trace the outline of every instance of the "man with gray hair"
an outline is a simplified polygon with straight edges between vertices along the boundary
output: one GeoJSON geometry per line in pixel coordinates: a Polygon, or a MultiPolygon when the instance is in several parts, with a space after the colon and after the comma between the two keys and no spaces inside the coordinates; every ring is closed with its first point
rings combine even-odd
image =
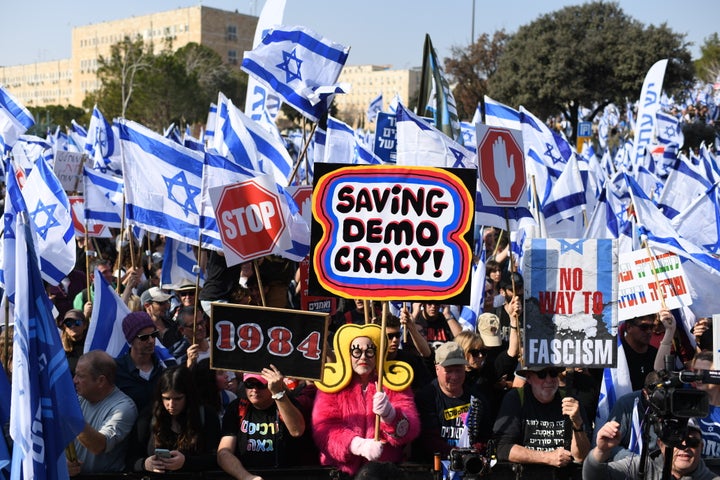
{"type": "Polygon", "coordinates": [[[137,418],[137,410],[133,401],[115,386],[116,362],[110,355],[100,350],[94,350],[84,354],[79,358],[73,380],[80,402],[81,409],[86,422],[84,429],[76,438],[74,445],[77,455],[77,461],[68,461],[68,470],[70,475],[110,472],[122,472],[125,468],[125,457],[129,434],[137,418]]]}

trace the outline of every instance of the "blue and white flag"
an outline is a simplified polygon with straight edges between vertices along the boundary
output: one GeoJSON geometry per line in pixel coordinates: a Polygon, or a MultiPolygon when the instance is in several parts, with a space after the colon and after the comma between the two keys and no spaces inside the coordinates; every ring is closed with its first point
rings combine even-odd
{"type": "Polygon", "coordinates": [[[99,109],[95,105],[88,129],[84,150],[87,154],[89,158],[93,159],[93,168],[99,169],[103,172],[109,171],[117,175],[122,175],[122,167],[120,146],[118,138],[117,127],[107,122],[99,109]]]}
{"type": "Polygon", "coordinates": [[[459,120],[455,100],[450,87],[431,41],[430,35],[426,33],[423,52],[423,61],[418,98],[418,104],[417,113],[422,116],[426,115],[432,117],[436,128],[454,140],[458,139],[460,132],[459,120]]]}
{"type": "Polygon", "coordinates": [[[576,154],[572,155],[552,189],[542,208],[542,211],[546,222],[556,222],[560,220],[572,218],[573,216],[581,214],[587,204],[585,195],[586,187],[581,177],[576,154]]]}
{"type": "Polygon", "coordinates": [[[688,208],[695,200],[698,196],[702,195],[711,188],[714,183],[684,161],[679,161],[676,165],[670,172],[665,182],[665,185],[660,196],[657,200],[657,205],[665,216],[671,220],[681,212],[688,208]]]}
{"type": "Polygon", "coordinates": [[[52,169],[54,161],[54,154],[51,146],[46,139],[31,135],[21,135],[17,140],[11,150],[14,163],[17,169],[21,169],[27,176],[34,167],[35,161],[39,158],[43,158],[52,169]]]}
{"type": "MultiPolygon", "coordinates": [[[[244,112],[251,119],[267,127],[276,128],[276,121],[282,102],[276,93],[265,85],[257,81],[255,77],[251,76],[248,79],[246,100],[244,112]]],[[[256,48],[261,42],[263,37],[272,26],[282,24],[286,0],[267,0],[258,19],[252,46],[256,48]]]]}
{"type": "Polygon", "coordinates": [[[69,479],[64,449],[83,429],[85,423],[66,358],[52,313],[52,307],[41,278],[30,225],[26,217],[27,212],[19,212],[15,228],[17,237],[15,253],[16,279],[16,293],[14,311],[13,365],[10,434],[14,441],[12,479],[69,479]]]}
{"type": "Polygon", "coordinates": [[[383,96],[381,92],[378,96],[371,100],[368,107],[367,114],[367,119],[368,123],[375,121],[378,113],[382,112],[383,108],[383,96]]]}
{"type": "Polygon", "coordinates": [[[32,114],[13,96],[4,88],[0,85],[0,148],[3,153],[8,152],[12,147],[18,138],[22,134],[35,124],[32,114]]]}
{"type": "Polygon", "coordinates": [[[129,350],[122,328],[122,321],[131,311],[118,295],[112,285],[107,282],[97,269],[94,273],[94,295],[93,306],[84,348],[85,352],[98,349],[106,352],[114,358],[121,356],[129,350]]]}
{"type": "Polygon", "coordinates": [[[486,274],[485,261],[485,250],[483,249],[479,260],[477,264],[473,266],[474,270],[473,274],[471,278],[472,285],[470,305],[463,307],[459,317],[458,321],[464,330],[476,331],[478,317],[483,313],[483,306],[485,291],[486,274]]]}
{"type": "Polygon", "coordinates": [[[19,186],[12,162],[6,161],[6,189],[3,218],[2,255],[2,287],[5,291],[4,293],[11,303],[15,303],[15,252],[16,236],[15,232],[16,224],[16,218],[19,212],[26,212],[27,208],[19,186]]]}
{"type": "Polygon", "coordinates": [[[76,259],[76,250],[71,212],[68,198],[60,182],[44,160],[40,158],[35,163],[35,167],[28,176],[22,191],[23,197],[27,206],[31,222],[37,235],[37,248],[40,259],[40,266],[43,279],[52,285],[56,285],[66,277],[74,267],[76,259]]]}
{"type": "Polygon", "coordinates": [[[373,153],[369,149],[365,144],[361,142],[356,133],[349,125],[328,115],[325,145],[325,162],[330,163],[371,164],[381,164],[382,160],[373,153]]]}
{"type": "Polygon", "coordinates": [[[613,238],[618,239],[618,249],[619,253],[629,252],[633,250],[632,225],[628,220],[626,211],[629,201],[625,206],[612,192],[613,184],[607,181],[596,204],[594,209],[591,214],[583,238],[613,238]]]}
{"type": "Polygon", "coordinates": [[[680,256],[692,299],[692,310],[698,316],[711,315],[720,308],[717,298],[716,286],[720,278],[720,260],[703,248],[681,237],[666,217],[659,211],[633,178],[625,173],[625,177],[632,200],[639,229],[647,239],[651,247],[657,252],[673,252],[680,256]]]}
{"type": "Polygon", "coordinates": [[[672,225],[682,237],[714,254],[720,254],[720,183],[716,183],[704,194],[696,197],[695,201],[671,220],[672,225]]]}
{"type": "MultiPolygon", "coordinates": [[[[485,112],[485,123],[490,126],[494,126],[508,128],[516,130],[521,130],[520,112],[508,106],[494,100],[486,95],[484,96],[485,112]]],[[[474,124],[479,122],[473,121],[474,124]]]]}
{"type": "Polygon", "coordinates": [[[200,198],[203,167],[203,154],[164,138],[141,125],[131,121],[119,119],[118,125],[123,151],[124,188],[126,199],[126,218],[129,225],[134,225],[151,232],[171,237],[197,246],[199,240],[200,226],[200,198]]]}
{"type": "Polygon", "coordinates": [[[460,132],[463,146],[469,151],[474,153],[478,152],[477,151],[476,128],[475,123],[465,122],[460,122],[460,132]]]}
{"type": "Polygon", "coordinates": [[[457,168],[477,168],[477,160],[475,155],[449,137],[403,106],[399,103],[396,114],[397,122],[397,165],[406,165],[429,166],[457,168]]]}
{"type": "Polygon", "coordinates": [[[277,183],[283,186],[287,186],[289,176],[292,171],[293,161],[284,145],[259,124],[253,121],[233,105],[234,104],[221,93],[219,93],[218,108],[213,146],[218,153],[230,159],[243,168],[255,172],[259,175],[266,174],[272,175],[277,183]]]}
{"type": "Polygon", "coordinates": [[[206,123],[204,135],[203,139],[206,145],[212,145],[214,137],[217,115],[217,105],[212,102],[209,108],[208,115],[206,123]]]}
{"type": "MultiPolygon", "coordinates": [[[[195,272],[198,263],[192,246],[188,244],[170,238],[166,238],[163,256],[161,285],[178,285],[182,279],[187,279],[193,281],[198,276],[195,272]]],[[[202,287],[204,279],[201,273],[199,285],[202,287]]]]}
{"type": "Polygon", "coordinates": [[[660,144],[667,144],[674,143],[682,147],[684,142],[684,136],[678,118],[670,114],[658,110],[656,114],[656,119],[657,139],[660,144]]]}
{"type": "Polygon", "coordinates": [[[69,151],[83,152],[87,141],[87,131],[84,127],[80,125],[73,119],[70,126],[67,131],[68,137],[68,142],[72,147],[69,151]]]}
{"type": "Polygon", "coordinates": [[[205,146],[203,142],[199,139],[194,137],[191,132],[189,124],[186,128],[185,133],[183,137],[183,145],[188,148],[200,152],[205,152],[205,146]]]}
{"type": "Polygon", "coordinates": [[[263,39],[260,45],[249,52],[245,52],[241,68],[249,74],[254,76],[274,90],[290,105],[311,120],[316,122],[327,112],[330,102],[335,94],[349,92],[349,86],[336,84],[342,69],[348,57],[349,48],[331,41],[301,26],[270,29],[263,39]]]}
{"type": "Polygon", "coordinates": [[[84,181],[84,217],[89,225],[103,225],[109,227],[122,228],[122,211],[124,186],[123,179],[110,173],[104,173],[99,170],[83,167],[84,181]]]}
{"type": "Polygon", "coordinates": [[[402,103],[402,99],[398,93],[396,93],[393,98],[392,98],[388,107],[388,112],[392,114],[396,114],[398,105],[402,103]]]}
{"type": "Polygon", "coordinates": [[[632,392],[632,386],[630,380],[630,374],[620,335],[617,335],[617,368],[604,368],[595,423],[597,425],[604,425],[608,420],[611,411],[618,398],[625,394],[632,392]]]}

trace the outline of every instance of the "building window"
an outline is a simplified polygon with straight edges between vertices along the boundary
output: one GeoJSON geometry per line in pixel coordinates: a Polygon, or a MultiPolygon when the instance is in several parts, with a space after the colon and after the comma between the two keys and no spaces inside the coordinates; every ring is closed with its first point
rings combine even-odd
{"type": "Polygon", "coordinates": [[[226,28],[226,39],[229,41],[237,41],[237,26],[235,25],[228,25],[226,28]]]}
{"type": "Polygon", "coordinates": [[[237,65],[238,63],[237,51],[235,50],[229,50],[228,53],[228,63],[233,65],[237,65]]]}

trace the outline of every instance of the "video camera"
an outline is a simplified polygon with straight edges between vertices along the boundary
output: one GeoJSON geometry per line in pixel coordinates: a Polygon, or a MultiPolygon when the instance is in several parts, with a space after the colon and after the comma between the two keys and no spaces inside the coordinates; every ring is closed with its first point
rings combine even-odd
{"type": "Polygon", "coordinates": [[[449,470],[463,472],[463,479],[472,480],[487,475],[491,472],[491,466],[489,460],[478,450],[471,448],[453,448],[450,452],[449,458],[450,462],[449,470]]]}
{"type": "Polygon", "coordinates": [[[670,359],[666,358],[666,369],[658,372],[659,377],[658,381],[645,387],[650,407],[649,413],[657,435],[665,444],[674,447],[680,447],[687,433],[688,420],[694,417],[703,418],[709,414],[709,401],[707,392],[690,388],[685,388],[685,385],[696,382],[720,384],[720,371],[709,370],[696,372],[684,371],[677,372],[670,369],[674,362],[674,356],[670,359]]]}

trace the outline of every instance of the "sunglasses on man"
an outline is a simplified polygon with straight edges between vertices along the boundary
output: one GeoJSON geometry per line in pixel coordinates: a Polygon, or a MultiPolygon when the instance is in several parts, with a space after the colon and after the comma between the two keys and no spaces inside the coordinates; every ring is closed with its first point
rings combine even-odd
{"type": "Polygon", "coordinates": [[[156,339],[159,335],[159,331],[156,330],[150,333],[140,335],[140,334],[136,336],[136,338],[143,342],[148,340],[152,338],[152,339],[156,339]]]}

